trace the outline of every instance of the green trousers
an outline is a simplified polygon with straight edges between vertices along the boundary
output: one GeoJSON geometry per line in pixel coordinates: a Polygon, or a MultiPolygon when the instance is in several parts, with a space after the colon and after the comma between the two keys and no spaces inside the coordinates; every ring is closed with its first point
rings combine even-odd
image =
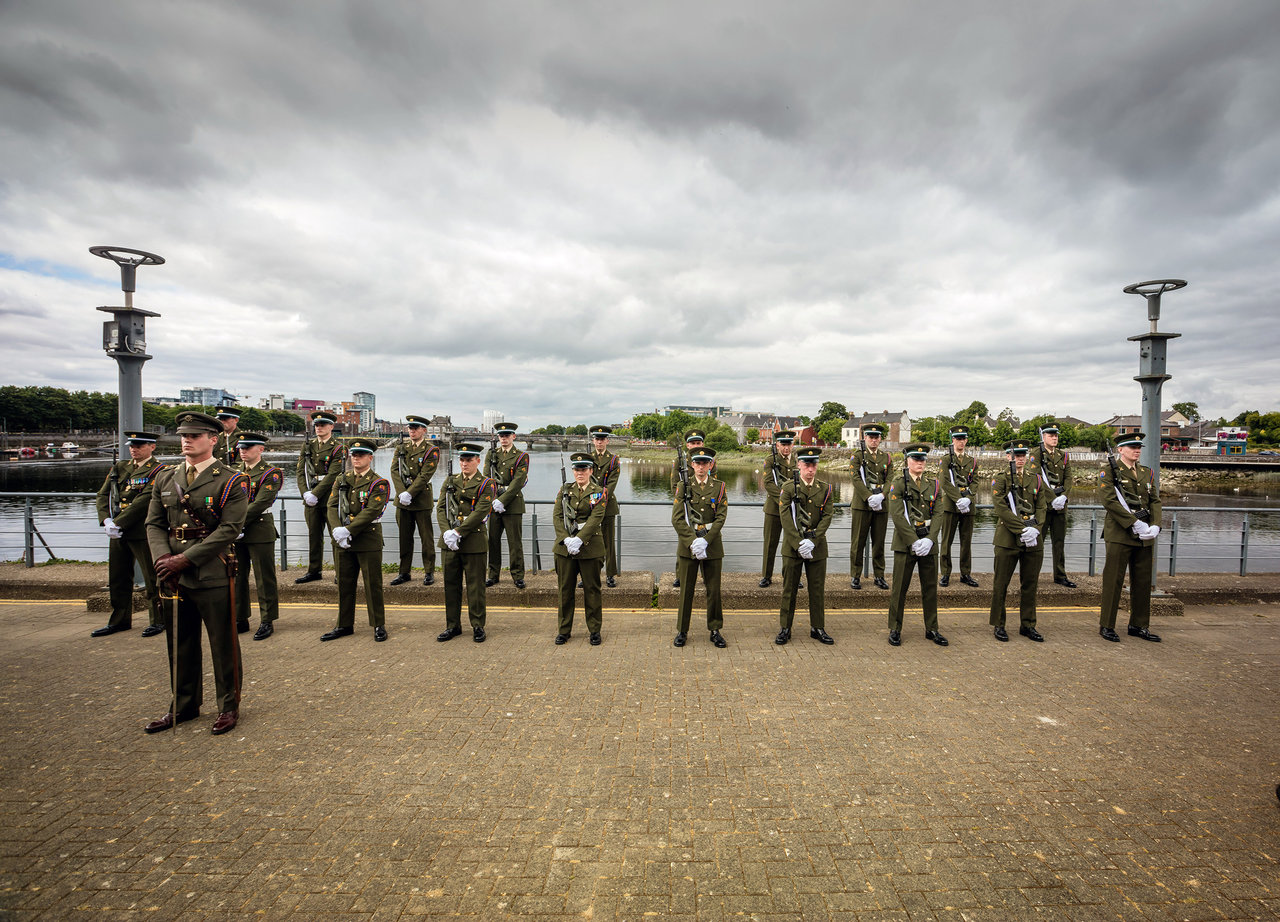
{"type": "Polygon", "coordinates": [[[949,577],[952,571],[951,546],[958,532],[960,540],[959,564],[961,576],[971,577],[972,569],[972,539],[974,528],[974,513],[945,512],[939,536],[940,576],[949,577]]]}
{"type": "Polygon", "coordinates": [[[779,621],[782,628],[792,628],[802,569],[808,581],[809,622],[812,629],[823,629],[825,625],[825,581],[827,560],[804,560],[803,558],[783,556],[783,587],[779,621]]]}
{"type": "Polygon", "coordinates": [[[433,536],[432,509],[413,510],[400,507],[396,511],[396,518],[399,537],[399,576],[408,577],[412,568],[415,532],[421,545],[421,558],[425,572],[429,574],[433,572],[435,565],[435,552],[436,548],[433,536]]]}
{"type": "Polygon", "coordinates": [[[937,604],[937,557],[931,553],[923,558],[909,552],[893,551],[894,563],[888,617],[888,629],[901,631],[902,627],[906,598],[913,569],[918,568],[921,587],[923,612],[926,630],[938,631],[937,604]]]}
{"type": "Polygon", "coordinates": [[[1004,627],[1006,623],[1006,612],[1007,591],[1015,568],[1018,569],[1020,581],[1020,626],[1024,628],[1035,628],[1038,584],[1040,570],[1043,562],[1043,542],[1041,539],[1033,549],[1020,545],[1017,549],[1002,547],[994,547],[994,572],[989,624],[995,627],[1004,627]]]}
{"type": "Polygon", "coordinates": [[[599,633],[602,627],[602,580],[601,571],[604,561],[601,557],[584,559],[574,556],[562,556],[556,555],[554,559],[559,593],[558,634],[571,635],[575,614],[577,581],[581,579],[583,587],[584,610],[587,627],[590,633],[599,633]]]}
{"type": "Polygon", "coordinates": [[[601,531],[606,545],[605,558],[605,575],[609,578],[615,578],[619,571],[619,567],[615,545],[615,528],[618,516],[606,513],[601,526],[601,531]]]}
{"type": "Polygon", "coordinates": [[[706,596],[706,623],[708,631],[717,631],[723,627],[723,613],[721,591],[722,558],[701,560],[680,556],[677,561],[677,574],[680,581],[680,598],[678,614],[678,632],[687,633],[690,625],[697,577],[701,570],[706,596]]]}
{"type": "Polygon", "coordinates": [[[460,630],[463,583],[465,578],[469,620],[472,629],[484,627],[486,622],[485,574],[487,553],[464,553],[441,549],[446,615],[446,627],[450,630],[460,630]]]}
{"type": "Polygon", "coordinates": [[[512,580],[523,580],[525,576],[525,567],[521,526],[522,514],[506,512],[501,514],[491,513],[488,522],[488,578],[496,580],[500,576],[501,564],[501,540],[504,530],[507,537],[509,570],[512,580]]]}
{"type": "Polygon", "coordinates": [[[114,628],[130,628],[132,621],[135,560],[143,573],[149,610],[149,624],[158,625],[163,623],[157,590],[155,572],[147,540],[129,540],[123,539],[109,539],[109,594],[112,611],[108,624],[114,628]]]}
{"type": "Polygon", "coordinates": [[[249,596],[249,569],[252,564],[261,623],[270,623],[277,620],[279,611],[277,580],[274,556],[274,543],[261,542],[250,544],[239,540],[235,545],[237,564],[236,587],[236,621],[242,625],[249,625],[251,612],[249,596]]]}
{"type": "Polygon", "coordinates": [[[850,568],[851,576],[858,576],[862,574],[864,552],[870,537],[872,561],[875,576],[883,578],[885,574],[885,552],[884,548],[889,516],[887,511],[877,512],[867,509],[854,511],[852,524],[850,568]]]}
{"type": "Polygon", "coordinates": [[[762,578],[772,579],[777,551],[782,533],[780,516],[766,513],[764,517],[763,544],[763,557],[761,573],[762,578]]]}
{"type": "Polygon", "coordinates": [[[326,506],[322,503],[315,506],[304,506],[304,513],[308,534],[308,555],[307,574],[319,574],[322,569],[324,557],[324,544],[328,536],[326,516],[326,506]]]}
{"type": "Polygon", "coordinates": [[[190,589],[180,588],[176,629],[176,646],[172,599],[162,599],[162,611],[166,633],[171,682],[176,678],[176,694],[171,703],[171,713],[182,716],[198,714],[203,702],[202,629],[208,637],[219,713],[238,710],[242,683],[240,648],[228,588],[190,589]]]}
{"type": "Polygon", "coordinates": [[[372,627],[385,627],[385,610],[383,598],[383,584],[381,564],[382,553],[380,549],[360,552],[337,548],[335,563],[338,581],[339,609],[336,627],[353,629],[358,577],[363,577],[369,623],[372,627]]]}
{"type": "Polygon", "coordinates": [[[1067,579],[1067,572],[1065,566],[1065,543],[1067,523],[1065,510],[1060,512],[1049,509],[1047,516],[1045,528],[1042,533],[1041,545],[1048,542],[1052,544],[1051,554],[1052,558],[1053,576],[1055,580],[1067,579]]]}
{"type": "Polygon", "coordinates": [[[1138,546],[1111,542],[1107,542],[1105,563],[1102,578],[1102,589],[1100,626],[1114,629],[1126,570],[1130,578],[1130,610],[1129,625],[1143,630],[1149,627],[1150,618],[1151,585],[1154,562],[1154,543],[1138,546]]]}

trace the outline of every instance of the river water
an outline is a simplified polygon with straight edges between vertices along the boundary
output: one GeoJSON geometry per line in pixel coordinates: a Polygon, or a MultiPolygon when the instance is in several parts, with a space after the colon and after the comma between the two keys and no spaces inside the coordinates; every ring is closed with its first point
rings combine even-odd
{"type": "MultiPolygon", "coordinates": [[[[1248,572],[1280,572],[1280,478],[1264,477],[1213,492],[1165,492],[1165,527],[1158,548],[1160,572],[1168,572],[1173,512],[1177,512],[1176,566],[1179,572],[1239,572],[1243,525],[1248,512],[1248,572]]],[[[59,559],[105,561],[107,541],[97,523],[93,498],[55,498],[40,494],[96,492],[106,476],[109,461],[26,461],[0,466],[0,492],[22,495],[0,497],[0,560],[18,560],[22,557],[24,497],[31,497],[35,526],[59,559]]],[[[674,570],[675,535],[671,525],[670,463],[623,459],[617,495],[623,505],[620,524],[622,569],[661,572],[674,570]]],[[[724,534],[727,571],[758,572],[761,565],[764,490],[757,470],[724,466],[719,475],[728,485],[730,511],[724,534]]],[[[552,502],[561,483],[560,454],[535,450],[525,497],[530,506],[524,518],[526,566],[533,568],[532,520],[535,513],[542,569],[552,569],[552,502]]],[[[1069,571],[1084,572],[1088,570],[1091,523],[1096,522],[1096,568],[1100,572],[1105,551],[1101,538],[1102,514],[1095,489],[1072,489],[1067,541],[1069,571]]],[[[288,566],[298,566],[306,544],[301,502],[295,482],[296,462],[293,455],[269,460],[286,471],[286,485],[275,512],[278,528],[283,514],[287,527],[288,566]]],[[[848,508],[837,508],[829,534],[832,573],[849,571],[850,516],[848,508]]],[[[989,509],[978,511],[973,546],[975,572],[990,572],[993,514],[989,509]]],[[[847,503],[852,493],[852,480],[842,472],[824,471],[820,475],[833,483],[838,502],[847,503]]],[[[395,563],[398,556],[394,514],[384,516],[385,562],[395,563]]],[[[375,454],[374,468],[385,475],[390,469],[392,449],[388,446],[375,454]]],[[[989,481],[979,493],[979,505],[990,505],[989,481]]],[[[37,539],[36,562],[50,558],[37,539]]],[[[444,472],[439,472],[435,481],[437,492],[444,472]]]]}

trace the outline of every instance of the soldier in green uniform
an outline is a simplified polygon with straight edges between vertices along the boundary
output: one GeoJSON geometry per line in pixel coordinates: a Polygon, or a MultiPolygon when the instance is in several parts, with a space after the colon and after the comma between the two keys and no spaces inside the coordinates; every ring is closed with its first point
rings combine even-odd
{"type": "Polygon", "coordinates": [[[378,445],[372,439],[356,438],[347,443],[352,469],[339,475],[329,496],[327,507],[327,520],[335,547],[335,565],[338,580],[339,604],[337,623],[333,629],[321,636],[321,641],[329,641],[353,634],[356,596],[358,579],[363,576],[368,617],[376,642],[387,641],[381,570],[383,549],[381,518],[391,498],[391,483],[372,470],[372,459],[378,445]]]}
{"type": "Polygon", "coordinates": [[[91,636],[100,637],[131,629],[135,562],[143,573],[150,620],[141,636],[148,637],[161,633],[163,624],[152,559],[147,540],[145,523],[154,479],[163,466],[152,457],[156,446],[156,437],[146,432],[125,432],[130,459],[119,461],[113,465],[97,495],[97,516],[109,539],[109,590],[112,612],[107,625],[91,631],[91,636]]]}
{"type": "Polygon", "coordinates": [[[821,451],[818,447],[803,447],[798,452],[798,475],[785,481],[779,493],[780,526],[783,532],[783,585],[779,632],[774,640],[777,645],[785,645],[790,639],[802,567],[809,581],[809,616],[812,638],[828,645],[835,643],[825,630],[825,581],[828,552],[826,534],[831,523],[834,502],[832,486],[817,478],[817,466],[821,451]]]}
{"type": "Polygon", "coordinates": [[[762,573],[758,586],[762,588],[771,586],[777,550],[782,533],[778,500],[783,485],[792,480],[796,469],[796,461],[792,454],[795,432],[784,429],[773,436],[774,449],[763,467],[763,481],[766,493],[764,508],[763,554],[762,573]]]}
{"type": "Polygon", "coordinates": [[[236,581],[237,629],[240,634],[250,629],[249,573],[252,564],[260,616],[260,624],[252,639],[263,640],[272,635],[279,611],[274,549],[278,535],[271,510],[282,489],[283,472],[261,459],[269,437],[262,434],[245,432],[240,437],[237,447],[241,461],[239,468],[248,480],[249,504],[243,530],[235,545],[237,565],[236,581]]]}
{"type": "Polygon", "coordinates": [[[431,480],[439,464],[440,449],[426,438],[428,418],[410,414],[407,419],[410,438],[397,443],[392,461],[391,476],[396,494],[396,519],[399,536],[399,573],[389,584],[395,586],[409,582],[411,573],[415,530],[421,543],[424,572],[423,585],[432,585],[434,581],[435,551],[432,518],[434,503],[431,480]]]}
{"type": "Polygon", "coordinates": [[[926,634],[926,638],[941,646],[947,646],[948,642],[938,629],[937,606],[937,562],[933,552],[936,539],[941,526],[941,517],[935,514],[941,490],[937,480],[924,475],[925,464],[931,446],[926,443],[913,443],[903,448],[906,470],[891,481],[888,498],[889,514],[893,517],[895,531],[892,546],[894,558],[893,580],[888,617],[889,643],[894,646],[900,645],[903,616],[912,570],[918,567],[926,634]]]}
{"type": "Polygon", "coordinates": [[[501,422],[494,426],[500,443],[500,447],[491,447],[486,459],[485,474],[493,479],[497,493],[488,524],[488,570],[486,586],[496,585],[499,580],[501,565],[501,541],[504,530],[507,537],[510,574],[516,589],[525,589],[525,571],[521,527],[522,516],[525,510],[523,489],[528,479],[530,458],[528,453],[515,448],[514,441],[517,425],[512,422],[501,422]]]}
{"type": "Polygon", "coordinates": [[[1130,612],[1128,635],[1159,643],[1161,638],[1149,630],[1151,593],[1155,540],[1161,530],[1161,501],[1153,470],[1138,463],[1145,434],[1136,432],[1116,437],[1115,443],[1121,460],[1117,462],[1110,457],[1100,468],[1101,499],[1106,511],[1104,530],[1106,553],[1102,582],[1100,636],[1117,643],[1120,639],[1114,629],[1126,569],[1130,576],[1130,612]]]}
{"type": "Polygon", "coordinates": [[[208,637],[219,712],[210,732],[218,736],[236,727],[241,693],[241,661],[232,595],[234,584],[234,540],[243,529],[248,506],[247,477],[212,456],[223,427],[217,419],[201,412],[183,411],[175,417],[184,461],[164,468],[155,478],[146,519],[148,541],[161,591],[173,694],[167,714],[145,725],[145,732],[155,733],[199,716],[203,696],[202,675],[201,623],[208,637]]]}
{"type": "Polygon", "coordinates": [[[464,578],[466,586],[469,619],[475,643],[485,641],[486,606],[484,582],[488,549],[486,523],[497,494],[493,481],[479,472],[479,459],[484,450],[483,444],[461,443],[457,447],[461,472],[446,476],[437,505],[437,521],[442,532],[440,543],[445,592],[446,630],[437,635],[437,641],[445,642],[461,634],[461,607],[464,578]]]}
{"type": "Polygon", "coordinates": [[[612,431],[610,425],[591,426],[590,435],[593,445],[592,457],[594,465],[593,480],[606,495],[607,501],[603,533],[606,548],[605,561],[606,586],[616,588],[616,576],[619,570],[615,544],[615,526],[619,510],[616,494],[620,474],[618,456],[608,451],[608,438],[612,431]]]}
{"type": "Polygon", "coordinates": [[[1046,541],[1052,544],[1052,559],[1054,582],[1068,588],[1076,588],[1077,584],[1067,576],[1065,564],[1066,508],[1068,502],[1067,491],[1070,484],[1070,461],[1066,452],[1058,448],[1059,438],[1059,429],[1055,424],[1040,429],[1041,442],[1033,459],[1044,486],[1049,492],[1049,506],[1046,522],[1046,541]]]}
{"type": "Polygon", "coordinates": [[[1035,466],[1027,461],[1031,445],[1028,440],[1016,439],[1006,444],[1005,451],[1010,457],[1009,470],[998,472],[992,482],[992,497],[997,520],[993,537],[994,568],[993,587],[989,622],[998,641],[1008,642],[1008,635],[1005,629],[1007,592],[1015,567],[1020,573],[1020,634],[1037,642],[1045,640],[1036,628],[1036,611],[1039,574],[1043,559],[1043,536],[1048,505],[1048,491],[1040,482],[1035,466]]]}
{"type": "Polygon", "coordinates": [[[347,449],[332,435],[336,417],[327,411],[318,410],[310,414],[316,436],[305,441],[300,453],[297,474],[297,485],[305,503],[305,516],[309,539],[307,572],[294,582],[299,584],[320,580],[323,562],[323,546],[327,531],[326,507],[334,484],[345,463],[347,449]]]}
{"type": "Polygon", "coordinates": [[[948,586],[952,569],[951,547],[958,530],[960,541],[959,561],[962,583],[974,587],[980,585],[972,576],[972,541],[974,526],[975,487],[978,471],[977,460],[966,453],[969,433],[967,427],[958,425],[950,428],[951,445],[947,455],[943,457],[939,474],[942,493],[939,506],[942,522],[939,541],[940,547],[940,586],[948,586]]]}
{"type": "Polygon", "coordinates": [[[850,574],[852,589],[859,589],[865,549],[870,538],[875,587],[888,590],[889,586],[885,579],[885,558],[884,547],[889,516],[885,501],[885,490],[892,477],[892,457],[879,448],[886,429],[882,424],[872,423],[861,427],[862,444],[851,456],[850,468],[853,473],[854,494],[851,501],[852,523],[850,574]]]}
{"type": "Polygon", "coordinates": [[[710,475],[716,452],[705,446],[693,450],[691,454],[692,475],[678,481],[672,516],[672,524],[678,535],[678,577],[681,589],[677,632],[673,642],[678,648],[686,645],[698,573],[701,568],[706,598],[706,619],[710,640],[718,649],[728,646],[721,633],[723,614],[721,595],[721,578],[724,552],[721,534],[727,515],[728,503],[725,483],[710,475]]]}
{"type": "MultiPolygon", "coordinates": [[[[697,429],[691,429],[684,435],[685,447],[684,453],[673,460],[671,474],[671,489],[674,496],[681,479],[681,469],[682,459],[689,459],[695,450],[703,448],[705,441],[705,433],[697,429]]],[[[680,587],[679,566],[679,557],[677,556],[675,569],[676,575],[672,585],[675,589],[680,587]]],[[[715,460],[713,460],[710,471],[710,476],[715,477],[717,472],[715,460]]],[[[686,465],[684,473],[688,476],[688,469],[686,465]]],[[[692,463],[686,460],[685,465],[692,463]]]]}
{"type": "Polygon", "coordinates": [[[576,604],[575,594],[577,581],[581,580],[584,591],[584,610],[591,645],[601,644],[602,614],[601,572],[605,551],[602,529],[608,497],[592,483],[593,460],[589,452],[571,454],[574,481],[563,484],[556,498],[553,519],[556,537],[554,553],[559,597],[559,616],[555,643],[562,646],[571,636],[576,604]]]}
{"type": "Polygon", "coordinates": [[[218,443],[214,451],[215,456],[225,465],[229,467],[234,467],[239,464],[240,460],[238,449],[238,443],[241,437],[237,430],[240,417],[243,412],[241,408],[220,406],[216,408],[215,415],[224,428],[223,432],[218,435],[218,443]]]}

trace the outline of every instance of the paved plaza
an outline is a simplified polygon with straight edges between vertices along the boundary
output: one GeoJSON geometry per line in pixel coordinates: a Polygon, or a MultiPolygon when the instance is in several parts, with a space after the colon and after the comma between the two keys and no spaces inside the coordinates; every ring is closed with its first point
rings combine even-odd
{"type": "Polygon", "coordinates": [[[140,727],[167,707],[164,640],[132,632],[91,640],[104,618],[78,601],[1,601],[0,914],[9,919],[393,919],[758,920],[1263,919],[1280,917],[1280,605],[1186,605],[1185,615],[1155,620],[1165,644],[1101,641],[1095,609],[1045,609],[1039,623],[1049,642],[996,644],[978,608],[944,611],[945,650],[925,641],[919,611],[909,611],[902,648],[887,647],[883,610],[830,613],[831,648],[810,640],[802,610],[792,644],[775,647],[776,613],[728,612],[725,651],[712,648],[696,614],[689,647],[673,649],[671,612],[606,610],[603,646],[589,647],[582,622],[568,645],[555,648],[553,611],[491,609],[488,642],[434,641],[444,621],[439,607],[390,607],[390,642],[376,645],[359,612],[355,636],[321,645],[333,606],[287,605],[270,640],[243,643],[245,685],[240,725],[227,736],[211,737],[212,711],[170,733],[146,736],[140,727]]]}

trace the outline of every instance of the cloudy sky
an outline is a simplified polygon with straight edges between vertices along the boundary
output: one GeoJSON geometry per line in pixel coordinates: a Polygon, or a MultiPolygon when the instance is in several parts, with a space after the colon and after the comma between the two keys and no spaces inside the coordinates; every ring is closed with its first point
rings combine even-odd
{"type": "Polygon", "coordinates": [[[117,268],[87,253],[94,243],[135,247],[164,255],[167,265],[140,270],[136,304],[164,315],[150,322],[143,393],[164,396],[201,383],[239,393],[346,399],[357,389],[377,393],[379,417],[442,412],[471,425],[490,407],[525,425],[616,420],[672,402],[812,414],[825,399],[859,410],[906,409],[915,417],[953,411],[976,399],[1026,415],[1046,410],[1095,420],[1139,409],[1136,335],[1147,328],[1143,300],[1120,289],[1143,279],[1187,278],[1190,287],[1165,296],[1161,328],[1174,331],[1164,403],[1192,399],[1211,415],[1280,406],[1277,311],[1280,229],[1280,6],[1274,0],[1020,3],[808,2],[593,3],[83,2],[0,0],[0,382],[114,390],[115,365],[102,354],[99,305],[122,304],[117,268]]]}

